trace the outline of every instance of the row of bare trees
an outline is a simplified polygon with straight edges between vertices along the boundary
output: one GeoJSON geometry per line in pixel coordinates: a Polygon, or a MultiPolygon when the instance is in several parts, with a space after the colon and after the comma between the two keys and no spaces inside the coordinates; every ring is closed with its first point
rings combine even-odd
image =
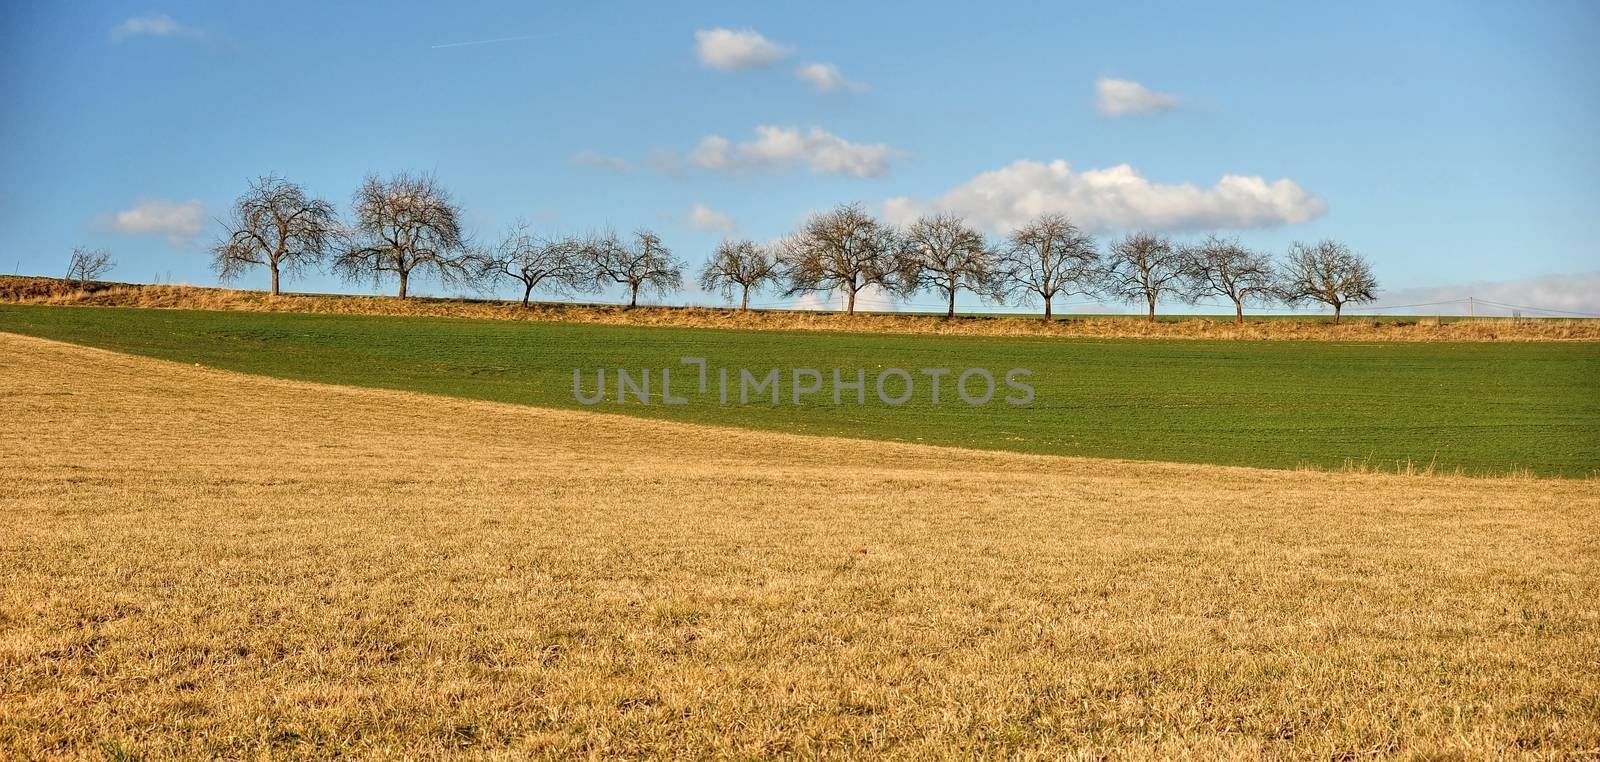
{"type": "Polygon", "coordinates": [[[333,203],[311,196],[300,186],[276,175],[259,178],[233,205],[229,218],[221,222],[225,232],[213,247],[214,267],[224,280],[236,278],[251,268],[264,267],[270,272],[272,294],[279,294],[282,279],[326,266],[348,281],[398,282],[398,296],[406,299],[412,278],[425,275],[448,287],[479,289],[507,279],[522,284],[525,306],[535,290],[569,293],[595,291],[607,284],[619,284],[630,291],[630,306],[636,305],[641,292],[671,293],[681,288],[683,265],[652,231],[641,230],[626,238],[610,233],[582,237],[548,238],[535,235],[524,222],[514,226],[496,246],[479,248],[464,231],[461,208],[433,176],[401,173],[389,178],[367,176],[353,198],[351,221],[343,221],[333,203]]]}
{"type": "MultiPolygon", "coordinates": [[[[1093,300],[1139,303],[1152,321],[1162,300],[1228,299],[1241,323],[1245,305],[1318,301],[1333,307],[1336,323],[1345,304],[1372,300],[1378,286],[1367,262],[1336,241],[1293,245],[1282,262],[1215,235],[1197,243],[1181,244],[1159,234],[1136,232],[1110,242],[1103,254],[1094,239],[1061,214],[1042,214],[995,242],[956,215],[927,215],[900,230],[875,218],[853,203],[813,216],[779,243],[723,240],[699,274],[699,286],[749,306],[749,295],[769,289],[786,295],[842,293],[852,315],[862,292],[873,288],[904,297],[925,292],[938,293],[952,318],[962,290],[993,304],[1043,303],[1043,317],[1050,320],[1056,298],[1079,294],[1093,300]]],[[[351,221],[345,222],[332,204],[277,176],[260,177],[236,202],[213,251],[215,268],[225,280],[258,266],[270,270],[272,294],[278,293],[282,277],[331,264],[333,272],[350,281],[398,281],[398,296],[406,298],[412,277],[426,274],[448,287],[484,288],[508,280],[521,286],[524,306],[536,291],[566,296],[620,285],[635,307],[641,293],[665,296],[683,288],[684,265],[653,231],[641,229],[626,237],[610,232],[560,237],[542,236],[520,222],[492,246],[476,246],[463,231],[460,208],[432,176],[401,173],[390,178],[366,177],[353,200],[351,221]]]]}
{"type": "Polygon", "coordinates": [[[1153,322],[1159,302],[1171,298],[1193,304],[1208,299],[1227,299],[1242,323],[1245,305],[1316,301],[1331,306],[1337,323],[1345,304],[1372,301],[1378,288],[1369,263],[1337,241],[1292,245],[1282,264],[1226,238],[1211,236],[1197,243],[1181,244],[1159,234],[1135,231],[1111,242],[1102,254],[1094,239],[1061,214],[1041,214],[996,243],[956,215],[926,215],[899,231],[867,215],[859,205],[846,205],[813,217],[786,239],[766,247],[747,240],[723,242],[700,276],[703,289],[720,290],[726,299],[737,292],[745,307],[750,293],[769,286],[789,296],[805,293],[844,293],[847,312],[854,312],[859,293],[874,287],[906,298],[920,292],[937,292],[954,318],[958,293],[965,290],[992,304],[1042,303],[1044,319],[1052,319],[1055,299],[1077,294],[1091,300],[1141,304],[1153,322]]]}

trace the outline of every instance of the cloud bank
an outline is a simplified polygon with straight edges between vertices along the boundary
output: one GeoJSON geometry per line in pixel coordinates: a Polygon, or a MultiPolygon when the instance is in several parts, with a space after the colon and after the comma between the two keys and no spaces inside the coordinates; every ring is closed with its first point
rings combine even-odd
{"type": "Polygon", "coordinates": [[[1141,229],[1172,232],[1270,227],[1304,222],[1326,213],[1328,204],[1289,179],[1269,182],[1258,176],[1225,175],[1208,189],[1188,183],[1164,184],[1150,181],[1128,164],[1077,172],[1063,159],[1045,163],[1022,159],[1005,167],[980,174],[927,203],[902,196],[885,201],[885,217],[901,225],[927,212],[954,212],[993,232],[1005,232],[1042,213],[1064,213],[1086,229],[1095,232],[1141,229]]]}
{"type": "Polygon", "coordinates": [[[1509,316],[1514,308],[1521,308],[1524,316],[1562,317],[1561,311],[1600,315],[1600,271],[1500,281],[1482,281],[1456,286],[1406,288],[1381,292],[1375,306],[1427,304],[1442,302],[1452,302],[1400,311],[1415,314],[1467,315],[1467,306],[1462,300],[1471,295],[1476,301],[1473,312],[1479,316],[1509,316]],[[1527,307],[1536,307],[1550,312],[1532,310],[1527,307]]]}

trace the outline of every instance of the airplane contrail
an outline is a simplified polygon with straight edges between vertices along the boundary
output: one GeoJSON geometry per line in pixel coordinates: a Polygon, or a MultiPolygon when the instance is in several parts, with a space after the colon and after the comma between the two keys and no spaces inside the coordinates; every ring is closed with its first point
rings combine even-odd
{"type": "Polygon", "coordinates": [[[558,36],[560,33],[553,32],[549,33],[535,34],[481,40],[430,45],[430,49],[438,49],[498,43],[558,36]]]}

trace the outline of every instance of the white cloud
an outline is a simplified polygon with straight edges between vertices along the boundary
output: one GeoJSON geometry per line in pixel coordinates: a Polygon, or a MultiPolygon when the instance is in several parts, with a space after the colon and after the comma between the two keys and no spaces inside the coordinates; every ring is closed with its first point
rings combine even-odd
{"type": "Polygon", "coordinates": [[[204,223],[205,211],[204,204],[197,200],[182,202],[151,198],[142,200],[133,207],[103,215],[100,220],[100,226],[113,232],[128,235],[162,235],[175,245],[181,245],[200,233],[204,223]]]}
{"type": "Polygon", "coordinates": [[[810,83],[817,92],[830,93],[842,90],[850,92],[867,92],[871,87],[865,83],[852,81],[845,78],[835,65],[823,63],[808,63],[796,69],[796,77],[810,83]]]}
{"type": "Polygon", "coordinates": [[[585,150],[573,155],[569,161],[573,164],[579,166],[617,171],[627,171],[631,166],[625,159],[601,154],[593,151],[585,150]]]}
{"type": "Polygon", "coordinates": [[[732,232],[738,228],[735,222],[729,215],[697,202],[693,207],[689,216],[690,225],[697,230],[732,232]]]}
{"type": "Polygon", "coordinates": [[[731,30],[724,28],[695,31],[696,53],[703,66],[725,71],[730,71],[768,66],[786,57],[792,48],[772,42],[753,29],[731,30]]]}
{"type": "Polygon", "coordinates": [[[118,41],[141,36],[164,37],[183,37],[195,39],[203,38],[205,34],[203,30],[185,25],[164,14],[131,17],[114,27],[111,32],[112,38],[118,41]]]}
{"type": "Polygon", "coordinates": [[[1101,78],[1096,82],[1097,96],[1097,108],[1103,115],[1116,116],[1148,114],[1172,109],[1179,104],[1179,99],[1174,95],[1152,91],[1135,81],[1106,78],[1101,78]]]}
{"type": "Polygon", "coordinates": [[[981,174],[927,204],[903,197],[887,200],[884,212],[891,222],[904,223],[928,211],[951,211],[965,216],[974,223],[1000,233],[1012,229],[1042,213],[1064,213],[1089,231],[1144,229],[1186,231],[1226,228],[1257,228],[1304,222],[1327,212],[1327,203],[1286,178],[1269,183],[1259,176],[1225,175],[1209,189],[1189,184],[1163,184],[1151,182],[1126,163],[1105,169],[1076,172],[1063,160],[1044,163],[1022,159],[1008,166],[981,174]]]}
{"type": "Polygon", "coordinates": [[[904,154],[886,144],[869,144],[853,143],[816,127],[803,132],[799,129],[764,125],[756,127],[756,140],[735,144],[720,135],[707,136],[687,157],[690,162],[700,167],[713,170],[782,169],[797,163],[805,163],[814,173],[860,177],[877,177],[887,172],[891,160],[904,154]]]}

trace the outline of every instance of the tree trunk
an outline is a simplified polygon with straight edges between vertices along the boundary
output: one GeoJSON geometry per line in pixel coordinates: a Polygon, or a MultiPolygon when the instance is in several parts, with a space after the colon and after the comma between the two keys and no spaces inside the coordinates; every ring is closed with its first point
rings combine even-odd
{"type": "Polygon", "coordinates": [[[632,284],[630,287],[630,302],[628,306],[629,309],[634,309],[637,305],[637,300],[639,288],[639,284],[632,284]]]}
{"type": "Polygon", "coordinates": [[[271,265],[271,276],[270,295],[275,296],[279,295],[280,289],[280,274],[277,265],[271,265]]]}
{"type": "Polygon", "coordinates": [[[956,309],[955,305],[956,297],[956,292],[954,288],[951,288],[949,292],[949,298],[947,314],[946,318],[950,320],[954,319],[956,315],[956,309]]]}
{"type": "Polygon", "coordinates": [[[1046,296],[1044,299],[1044,308],[1043,319],[1049,321],[1053,319],[1052,308],[1052,296],[1046,296]]]}
{"type": "Polygon", "coordinates": [[[741,305],[740,310],[743,312],[748,311],[748,304],[749,288],[747,285],[743,287],[741,305]]]}
{"type": "Polygon", "coordinates": [[[1157,300],[1153,295],[1147,298],[1148,307],[1147,318],[1147,322],[1154,323],[1155,321],[1155,312],[1157,300]]]}
{"type": "Polygon", "coordinates": [[[847,293],[847,315],[853,315],[855,310],[856,298],[857,292],[855,288],[850,288],[847,293]]]}
{"type": "Polygon", "coordinates": [[[1235,320],[1236,325],[1243,325],[1242,300],[1235,300],[1236,311],[1235,320]]]}
{"type": "Polygon", "coordinates": [[[399,273],[399,288],[398,297],[403,300],[407,298],[408,279],[409,271],[405,270],[401,270],[399,273]]]}
{"type": "Polygon", "coordinates": [[[529,284],[525,284],[524,296],[522,297],[521,304],[523,308],[528,308],[529,306],[533,285],[529,284]]]}
{"type": "Polygon", "coordinates": [[[1334,316],[1333,325],[1340,325],[1342,303],[1333,303],[1334,311],[1334,316]]]}

